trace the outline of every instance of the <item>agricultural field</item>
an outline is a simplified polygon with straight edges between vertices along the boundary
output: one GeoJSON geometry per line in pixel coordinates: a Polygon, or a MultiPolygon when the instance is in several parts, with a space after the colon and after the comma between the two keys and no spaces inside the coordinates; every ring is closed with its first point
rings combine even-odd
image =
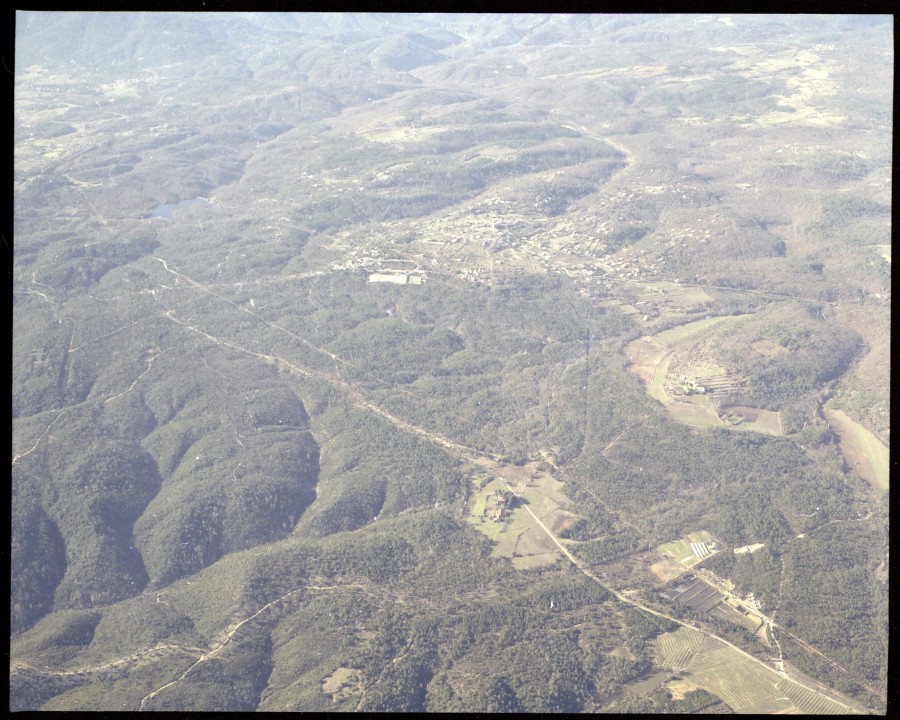
{"type": "Polygon", "coordinates": [[[655,640],[659,666],[676,670],[688,681],[718,696],[738,714],[795,713],[826,714],[842,714],[851,709],[811,691],[765,668],[716,639],[706,638],[698,631],[683,627],[676,631],[661,635],[655,640]]]}
{"type": "Polygon", "coordinates": [[[722,427],[723,423],[708,400],[676,401],[667,406],[667,411],[672,418],[689,426],[698,428],[709,427],[722,427]]]}
{"type": "Polygon", "coordinates": [[[782,430],[780,412],[742,406],[724,406],[720,408],[719,414],[724,424],[732,429],[749,430],[775,436],[780,436],[784,434],[782,430]]]}
{"type": "Polygon", "coordinates": [[[698,564],[705,558],[717,552],[713,546],[715,541],[711,534],[706,530],[689,533],[682,538],[661,545],[656,549],[659,553],[672,558],[686,567],[692,567],[698,564]],[[696,554],[691,544],[708,543],[707,549],[711,552],[705,552],[700,555],[696,554]]]}
{"type": "Polygon", "coordinates": [[[683,627],[674,632],[662,634],[655,640],[659,665],[677,670],[687,668],[690,664],[704,639],[702,633],[683,627]]]}
{"type": "Polygon", "coordinates": [[[714,298],[701,288],[669,282],[644,282],[637,285],[647,290],[637,296],[637,302],[651,305],[663,317],[673,317],[683,313],[695,312],[708,303],[713,302],[714,298]]]}
{"type": "Polygon", "coordinates": [[[711,610],[710,614],[717,617],[747,629],[752,633],[756,633],[764,622],[760,618],[752,616],[733,605],[727,600],[721,603],[711,610]]]}
{"type": "Polygon", "coordinates": [[[826,407],[823,412],[827,420],[840,438],[840,448],[850,467],[865,480],[881,490],[888,490],[890,478],[889,457],[889,449],[871,432],[839,410],[826,407]]]}
{"type": "Polygon", "coordinates": [[[734,320],[741,316],[716,316],[683,324],[655,334],[652,339],[663,346],[675,349],[685,349],[693,346],[694,342],[701,338],[714,328],[725,322],[734,320]]]}
{"type": "Polygon", "coordinates": [[[718,398],[735,393],[744,382],[740,376],[728,372],[727,368],[712,358],[717,339],[716,329],[746,318],[744,315],[711,317],[686,323],[631,342],[625,348],[625,354],[629,361],[629,369],[641,379],[649,396],[664,404],[669,416],[680,423],[697,428],[718,427],[759,432],[771,435],[783,435],[779,414],[765,409],[742,406],[719,407],[718,398]]]}
{"type": "Polygon", "coordinates": [[[494,542],[493,556],[511,559],[514,567],[522,570],[555,563],[562,556],[559,550],[529,512],[522,507],[523,502],[554,534],[578,519],[560,506],[567,501],[562,492],[562,484],[547,473],[510,466],[502,477],[492,477],[481,473],[471,480],[473,490],[469,522],[494,542]],[[492,514],[496,511],[498,494],[510,495],[510,488],[519,496],[512,508],[502,519],[491,519],[492,514]]]}

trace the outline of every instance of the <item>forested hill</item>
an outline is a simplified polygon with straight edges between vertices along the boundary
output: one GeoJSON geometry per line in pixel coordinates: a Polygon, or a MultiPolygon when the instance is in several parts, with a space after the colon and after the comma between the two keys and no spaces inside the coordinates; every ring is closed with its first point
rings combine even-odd
{"type": "Polygon", "coordinates": [[[889,16],[18,12],[16,16],[11,499],[10,706],[16,710],[615,712],[884,712],[887,682],[891,160],[893,37],[889,16]]]}

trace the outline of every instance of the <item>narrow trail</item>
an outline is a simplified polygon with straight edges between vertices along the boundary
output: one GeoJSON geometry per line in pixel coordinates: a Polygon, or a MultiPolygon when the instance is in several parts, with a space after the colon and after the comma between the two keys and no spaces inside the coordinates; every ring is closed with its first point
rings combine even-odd
{"type": "Polygon", "coordinates": [[[883,691],[874,688],[866,682],[808,643],[785,629],[773,621],[772,626],[779,629],[783,634],[789,637],[808,651],[815,654],[827,662],[833,667],[839,670],[847,676],[876,696],[880,696],[883,691]]]}
{"type": "Polygon", "coordinates": [[[98,674],[130,665],[146,657],[168,652],[196,656],[202,655],[206,650],[200,648],[164,643],[160,643],[153,646],[140,649],[128,655],[96,664],[68,670],[56,670],[45,667],[41,668],[28,661],[17,661],[10,665],[10,675],[19,670],[31,670],[40,674],[60,677],[98,674]]]}
{"type": "Polygon", "coordinates": [[[78,346],[74,347],[75,327],[73,327],[72,337],[70,341],[69,353],[77,352],[84,344],[94,344],[99,341],[125,330],[137,326],[141,321],[136,320],[104,334],[86,341],[81,341],[78,346]]]}
{"type": "Polygon", "coordinates": [[[62,416],[68,412],[71,408],[63,408],[56,416],[45,428],[30,449],[23,453],[15,455],[12,460],[12,465],[14,465],[21,459],[27,456],[36,450],[41,441],[49,432],[53,426],[62,416]]]}
{"type": "Polygon", "coordinates": [[[239,304],[215,292],[205,285],[181,273],[170,268],[164,259],[158,257],[154,258],[161,263],[166,271],[196,288],[210,294],[240,311],[252,316],[269,327],[283,332],[306,347],[326,356],[334,362],[353,369],[382,384],[388,385],[388,383],[358,366],[323,348],[317,346],[283,326],[268,320],[258,313],[239,304]]]}
{"type": "Polygon", "coordinates": [[[139,381],[151,370],[153,363],[156,359],[173,348],[170,347],[165,350],[159,352],[149,357],[147,361],[148,363],[147,368],[134,380],[129,388],[124,391],[105,400],[103,404],[107,404],[110,402],[131,392],[139,381]]]}
{"type": "Polygon", "coordinates": [[[138,710],[143,711],[146,703],[163,690],[181,681],[199,665],[219,655],[230,642],[234,636],[243,626],[252,621],[277,604],[300,592],[306,590],[305,586],[295,589],[265,604],[254,613],[231,627],[222,640],[216,643],[209,649],[203,652],[192,665],[187,668],[180,676],[145,695],[139,702],[138,710]]]}
{"type": "MultiPolygon", "coordinates": [[[[500,460],[499,456],[476,449],[453,441],[443,436],[416,426],[399,418],[364,398],[363,394],[349,383],[324,372],[303,368],[279,356],[256,352],[232,342],[216,337],[191,324],[176,318],[174,310],[167,310],[162,314],[167,318],[203,336],[215,344],[263,359],[280,368],[307,377],[316,377],[338,387],[351,395],[357,407],[367,409],[406,431],[428,439],[448,449],[465,453],[471,458],[484,456],[500,460]]],[[[351,368],[382,385],[390,388],[390,383],[355,364],[325,349],[315,345],[292,331],[268,320],[259,314],[216,293],[203,284],[170,268],[164,259],[157,257],[167,272],[195,287],[216,297],[241,311],[254,317],[267,326],[285,333],[308,348],[329,358],[335,363],[351,368]]],[[[469,424],[471,420],[455,415],[469,424]]],[[[414,393],[403,391],[408,395],[416,397],[414,393]]]]}
{"type": "MultiPolygon", "coordinates": [[[[869,685],[862,679],[845,668],[810,644],[784,628],[774,620],[774,613],[767,615],[758,610],[752,611],[770,628],[772,639],[778,649],[780,657],[783,663],[783,653],[773,629],[777,629],[785,635],[791,638],[807,650],[819,656],[854,681],[877,696],[879,691],[869,685]]],[[[713,582],[700,570],[698,577],[719,592],[742,606],[746,606],[742,600],[717,582],[713,582]]],[[[782,583],[783,581],[783,566],[784,562],[782,557],[782,583]]],[[[831,523],[824,523],[821,527],[831,523]]]]}
{"type": "MultiPolygon", "coordinates": [[[[235,422],[229,415],[225,401],[220,396],[219,400],[222,406],[222,421],[230,426],[237,444],[240,450],[240,456],[237,463],[232,469],[231,474],[233,483],[238,481],[237,474],[238,471],[245,461],[247,453],[247,448],[243,441],[244,437],[240,433],[235,422]]],[[[215,372],[217,372],[222,379],[222,387],[229,387],[229,379],[219,368],[215,368],[215,372]]],[[[213,370],[203,357],[204,366],[211,371],[213,370]]]]}
{"type": "Polygon", "coordinates": [[[589,488],[572,478],[571,474],[561,468],[547,456],[547,454],[542,452],[542,459],[550,465],[556,472],[559,477],[564,483],[574,486],[588,494],[607,514],[618,522],[639,534],[638,528],[628,521],[622,518],[619,513],[612,508],[589,488]]]}
{"type": "Polygon", "coordinates": [[[628,425],[605,446],[601,452],[604,457],[608,457],[608,453],[619,441],[622,436],[629,430],[634,427],[643,423],[649,416],[646,414],[634,423],[628,425]]]}
{"type": "MultiPolygon", "coordinates": [[[[222,639],[206,648],[162,642],[152,646],[139,649],[133,653],[92,665],[87,665],[71,669],[59,670],[42,667],[25,660],[16,661],[10,665],[10,674],[23,670],[29,670],[45,676],[72,677],[99,674],[129,666],[143,659],[165,653],[182,654],[194,657],[196,661],[175,680],[160,687],[143,697],[142,704],[162,690],[181,680],[200,663],[216,657],[242,627],[281,602],[302,591],[338,591],[354,588],[371,594],[371,590],[361,583],[348,583],[343,585],[331,585],[327,586],[307,585],[290,591],[262,606],[250,616],[230,627],[222,639]]],[[[166,591],[155,592],[156,602],[168,605],[161,597],[166,591]]]]}

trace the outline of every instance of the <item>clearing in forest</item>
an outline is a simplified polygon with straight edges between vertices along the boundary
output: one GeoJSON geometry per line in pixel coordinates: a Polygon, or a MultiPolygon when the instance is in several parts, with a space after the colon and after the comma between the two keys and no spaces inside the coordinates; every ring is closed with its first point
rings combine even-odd
{"type": "Polygon", "coordinates": [[[360,671],[352,668],[344,667],[339,667],[332,673],[324,678],[321,682],[323,692],[332,696],[335,701],[341,698],[356,694],[361,691],[360,671]]]}
{"type": "Polygon", "coordinates": [[[713,554],[717,552],[715,540],[708,531],[698,531],[693,533],[689,533],[682,538],[660,545],[657,549],[662,555],[672,558],[686,567],[692,567],[713,554]]]}
{"type": "Polygon", "coordinates": [[[520,467],[511,465],[503,469],[504,474],[495,476],[482,473],[472,480],[473,495],[468,521],[495,543],[492,556],[510,558],[517,569],[524,569],[552,564],[561,557],[559,550],[531,514],[523,508],[524,503],[548,527],[557,532],[577,520],[577,516],[561,507],[569,502],[561,490],[564,484],[530,464],[520,467]]]}
{"type": "Polygon", "coordinates": [[[871,432],[853,420],[840,410],[825,408],[823,414],[840,439],[840,449],[850,467],[865,480],[878,488],[885,490],[889,489],[889,449],[871,432]]]}
{"type": "Polygon", "coordinates": [[[685,568],[668,557],[661,560],[654,563],[649,567],[651,571],[661,583],[667,583],[676,578],[685,572],[685,568]]]}
{"type": "Polygon", "coordinates": [[[633,341],[625,346],[624,352],[629,361],[629,368],[643,383],[648,395],[666,406],[668,414],[677,421],[692,427],[725,427],[738,430],[748,430],[776,436],[783,435],[780,413],[763,409],[743,406],[718,407],[716,398],[723,398],[740,389],[744,382],[742,377],[730,373],[714,359],[716,329],[750,315],[713,316],[691,322],[633,341]]]}
{"type": "Polygon", "coordinates": [[[783,435],[779,412],[744,406],[723,406],[720,410],[720,416],[727,427],[740,430],[750,430],[766,434],[778,436],[783,435]]]}

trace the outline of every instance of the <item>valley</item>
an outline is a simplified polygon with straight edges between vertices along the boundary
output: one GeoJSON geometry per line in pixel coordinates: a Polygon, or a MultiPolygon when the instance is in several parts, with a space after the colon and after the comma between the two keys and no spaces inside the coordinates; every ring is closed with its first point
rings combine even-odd
{"type": "Polygon", "coordinates": [[[884,713],[887,693],[890,302],[891,24],[878,16],[411,15],[286,13],[104,14],[20,12],[17,32],[13,284],[11,708],[15,710],[884,713]]]}

